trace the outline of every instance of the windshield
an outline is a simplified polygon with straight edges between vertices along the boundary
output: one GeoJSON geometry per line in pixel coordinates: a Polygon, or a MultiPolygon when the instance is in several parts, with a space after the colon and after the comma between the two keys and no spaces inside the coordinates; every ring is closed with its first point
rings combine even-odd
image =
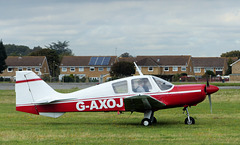
{"type": "Polygon", "coordinates": [[[162,79],[157,77],[153,77],[154,81],[156,82],[158,86],[162,91],[167,90],[171,88],[172,88],[173,84],[171,84],[171,83],[166,81],[162,79]]]}

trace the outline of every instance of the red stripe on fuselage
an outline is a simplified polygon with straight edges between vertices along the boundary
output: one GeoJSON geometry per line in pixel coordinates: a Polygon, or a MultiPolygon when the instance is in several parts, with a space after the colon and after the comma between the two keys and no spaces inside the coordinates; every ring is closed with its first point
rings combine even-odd
{"type": "Polygon", "coordinates": [[[23,83],[27,82],[38,81],[43,80],[40,78],[36,78],[38,79],[34,79],[24,80],[16,81],[16,83],[23,83]]]}

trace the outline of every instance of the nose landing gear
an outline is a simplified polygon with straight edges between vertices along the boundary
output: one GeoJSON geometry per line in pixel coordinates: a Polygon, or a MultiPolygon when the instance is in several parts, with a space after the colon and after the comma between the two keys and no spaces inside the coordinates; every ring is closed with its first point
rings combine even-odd
{"type": "Polygon", "coordinates": [[[195,122],[194,118],[189,115],[188,107],[184,107],[183,111],[186,111],[187,118],[185,120],[185,124],[190,125],[195,124],[195,122]]]}

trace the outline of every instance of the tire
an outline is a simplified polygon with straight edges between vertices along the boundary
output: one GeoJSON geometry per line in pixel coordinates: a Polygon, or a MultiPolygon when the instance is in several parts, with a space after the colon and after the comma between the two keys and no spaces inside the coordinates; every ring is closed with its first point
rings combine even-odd
{"type": "Polygon", "coordinates": [[[195,124],[195,122],[194,118],[190,117],[190,123],[188,120],[188,116],[185,120],[185,124],[190,125],[195,124]]]}
{"type": "Polygon", "coordinates": [[[144,118],[141,123],[143,126],[147,126],[151,125],[151,120],[147,118],[144,118]]]}
{"type": "Polygon", "coordinates": [[[156,124],[157,122],[157,120],[154,116],[153,119],[152,124],[156,124]]]}

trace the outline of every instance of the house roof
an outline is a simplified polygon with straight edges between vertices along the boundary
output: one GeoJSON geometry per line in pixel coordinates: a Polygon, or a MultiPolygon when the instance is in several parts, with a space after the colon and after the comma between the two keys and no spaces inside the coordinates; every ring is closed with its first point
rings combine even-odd
{"type": "Polygon", "coordinates": [[[137,61],[138,65],[143,66],[147,66],[151,65],[154,66],[158,65],[163,66],[183,66],[188,65],[189,61],[191,58],[191,56],[186,56],[181,55],[177,56],[137,56],[137,61]]]}
{"type": "Polygon", "coordinates": [[[239,58],[238,60],[231,64],[229,65],[232,66],[239,62],[240,60],[239,58]]]}
{"type": "Polygon", "coordinates": [[[224,65],[226,62],[226,58],[220,57],[193,57],[192,60],[193,62],[193,66],[196,67],[224,67],[224,65]]]}
{"type": "Polygon", "coordinates": [[[60,66],[60,67],[67,66],[110,66],[115,62],[116,58],[116,56],[64,56],[62,59],[60,66]],[[110,57],[109,63],[106,64],[108,65],[89,65],[91,60],[91,58],[93,58],[94,57],[106,57],[106,58],[110,57]]]}
{"type": "Polygon", "coordinates": [[[155,61],[150,57],[148,57],[144,58],[138,59],[137,64],[140,66],[158,66],[158,63],[155,61]]]}
{"type": "Polygon", "coordinates": [[[43,64],[44,59],[46,59],[46,57],[44,56],[21,56],[23,57],[15,56],[8,56],[6,60],[6,65],[9,66],[42,66],[43,64]]]}

